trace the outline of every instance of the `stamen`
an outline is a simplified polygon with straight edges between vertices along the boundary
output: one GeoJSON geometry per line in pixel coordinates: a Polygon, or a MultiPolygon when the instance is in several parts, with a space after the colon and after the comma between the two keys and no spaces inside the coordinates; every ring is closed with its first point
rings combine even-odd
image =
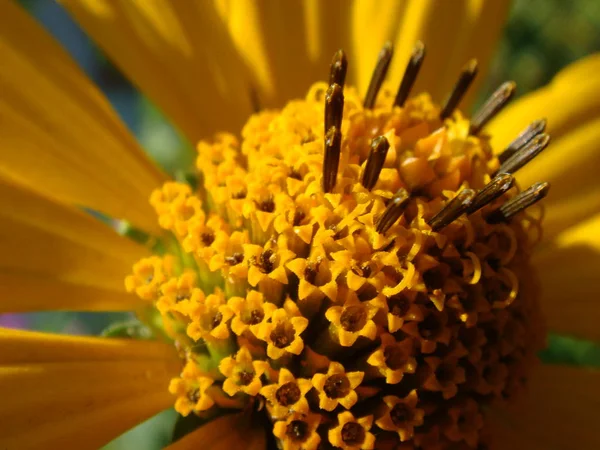
{"type": "Polygon", "coordinates": [[[450,224],[468,210],[476,194],[474,190],[470,189],[465,189],[460,192],[449,202],[431,219],[427,222],[432,227],[432,231],[438,231],[450,224]]]}
{"type": "Polygon", "coordinates": [[[546,119],[541,119],[533,122],[514,139],[508,146],[498,157],[499,160],[502,164],[518,151],[526,145],[534,138],[545,130],[546,124],[546,119]]]}
{"type": "Polygon", "coordinates": [[[512,81],[507,81],[502,84],[490,97],[478,111],[474,115],[471,122],[470,130],[470,134],[474,135],[478,134],[485,125],[508,103],[515,93],[516,87],[516,83],[512,81]]]}
{"type": "Polygon", "coordinates": [[[330,68],[330,77],[329,81],[330,85],[333,84],[337,84],[340,86],[344,86],[347,70],[348,62],[344,51],[341,49],[334,54],[330,68]]]}
{"type": "Polygon", "coordinates": [[[545,197],[549,190],[550,186],[548,182],[539,182],[534,184],[507,202],[487,217],[487,221],[490,223],[498,223],[508,221],[517,214],[545,197]]]}
{"type": "Polygon", "coordinates": [[[418,41],[415,45],[412,53],[406,68],[393,105],[402,107],[407,99],[410,92],[415,82],[425,56],[425,47],[422,42],[418,41]]]}
{"type": "Polygon", "coordinates": [[[373,72],[364,102],[364,107],[371,109],[375,104],[375,100],[387,73],[393,54],[393,45],[388,40],[384,45],[378,56],[377,63],[373,72]]]}
{"type": "Polygon", "coordinates": [[[325,146],[323,166],[323,188],[324,192],[328,193],[332,191],[336,183],[341,147],[341,141],[342,137],[340,129],[336,127],[331,127],[327,133],[325,139],[325,146]]]}
{"type": "Polygon", "coordinates": [[[380,136],[372,140],[371,148],[365,167],[362,180],[362,184],[366,189],[371,190],[376,184],[384,164],[390,144],[384,136],[380,136]]]}
{"type": "Polygon", "coordinates": [[[381,234],[385,233],[396,222],[403,212],[406,203],[411,195],[404,189],[402,187],[393,197],[378,222],[376,228],[377,232],[381,234]]]}
{"type": "Polygon", "coordinates": [[[514,173],[524,166],[546,148],[550,140],[549,134],[544,133],[532,139],[526,146],[522,148],[505,161],[498,170],[497,173],[514,173]]]}
{"type": "Polygon", "coordinates": [[[342,86],[334,83],[329,86],[325,96],[325,114],[324,123],[325,127],[324,130],[326,134],[334,126],[340,129],[343,115],[344,99],[342,86]]]}
{"type": "Polygon", "coordinates": [[[440,113],[440,119],[443,120],[451,116],[451,115],[460,102],[477,74],[477,61],[472,58],[463,69],[456,84],[440,113]]]}
{"type": "Polygon", "coordinates": [[[509,174],[503,173],[498,175],[492,180],[482,189],[479,191],[473,199],[471,204],[467,210],[467,214],[471,214],[488,204],[499,197],[510,189],[514,182],[514,178],[509,174]]]}

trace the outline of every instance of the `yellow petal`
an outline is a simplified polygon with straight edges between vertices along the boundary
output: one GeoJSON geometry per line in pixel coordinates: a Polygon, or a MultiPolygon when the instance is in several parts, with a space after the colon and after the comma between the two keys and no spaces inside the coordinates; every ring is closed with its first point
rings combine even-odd
{"type": "MultiPolygon", "coordinates": [[[[399,83],[415,43],[418,39],[426,45],[426,56],[412,93],[417,93],[426,90],[431,93],[435,101],[442,102],[449,93],[457,79],[461,69],[470,59],[475,58],[479,63],[479,72],[462,105],[465,109],[476,92],[479,85],[485,78],[488,65],[504,25],[511,2],[506,0],[494,1],[468,0],[457,2],[448,2],[433,0],[403,1],[404,8],[393,39],[396,48],[394,58],[390,67],[390,80],[399,83]]],[[[358,40],[360,64],[359,84],[363,90],[375,65],[376,53],[373,48],[382,46],[374,43],[363,51],[361,40],[358,40]]],[[[367,33],[375,26],[362,22],[363,34],[367,33]]]]}
{"type": "Polygon", "coordinates": [[[26,449],[51,448],[71,448],[76,441],[78,448],[94,450],[143,420],[172,405],[173,397],[168,391],[169,380],[177,374],[177,366],[158,360],[136,360],[132,361],[111,361],[43,363],[0,366],[0,394],[4,403],[0,413],[0,447],[26,449]]]}
{"type": "Polygon", "coordinates": [[[44,309],[107,310],[129,310],[142,303],[134,296],[125,294],[124,277],[131,269],[132,263],[148,254],[146,249],[119,235],[112,229],[88,215],[72,207],[60,204],[0,177],[0,240],[3,250],[0,255],[0,312],[28,311],[44,309]]]}
{"type": "Polygon", "coordinates": [[[549,327],[552,331],[570,334],[591,340],[600,341],[600,329],[598,322],[600,315],[600,248],[600,213],[592,218],[561,233],[551,244],[540,251],[535,257],[534,262],[540,278],[542,289],[543,307],[549,327]]]}
{"type": "Polygon", "coordinates": [[[62,0],[61,2],[88,33],[125,74],[165,112],[193,143],[218,131],[238,131],[251,111],[251,86],[247,69],[234,47],[228,34],[226,26],[211,1],[129,0],[62,0]]]}
{"type": "Polygon", "coordinates": [[[488,129],[493,138],[493,146],[496,151],[502,151],[513,138],[532,121],[544,117],[548,120],[547,132],[551,135],[552,141],[549,147],[533,161],[517,173],[517,179],[524,187],[542,179],[551,183],[551,189],[547,201],[547,215],[544,225],[546,237],[551,237],[595,213],[600,207],[600,188],[595,168],[600,165],[600,100],[597,93],[600,89],[600,82],[595,75],[600,65],[600,53],[583,59],[561,71],[548,86],[524,97],[509,107],[495,119],[488,129]]]}
{"type": "MultiPolygon", "coordinates": [[[[600,82],[595,75],[596,67],[600,66],[600,52],[582,59],[575,63],[575,67],[569,66],[558,73],[548,85],[521,98],[504,109],[489,125],[487,129],[493,137],[492,143],[496,151],[500,151],[518,135],[531,121],[546,117],[548,122],[547,130],[555,140],[562,137],[586,122],[597,118],[600,111],[600,101],[595,94],[599,88],[600,82]]],[[[555,144],[551,144],[550,150],[555,144]]]]}
{"type": "Polygon", "coordinates": [[[71,336],[0,328],[0,346],[3,350],[0,354],[0,365],[12,365],[32,363],[112,361],[151,360],[171,361],[176,362],[177,358],[173,346],[161,342],[118,339],[106,339],[93,337],[71,336]]]}
{"type": "Polygon", "coordinates": [[[3,61],[0,73],[0,172],[4,172],[20,182],[37,188],[58,199],[92,208],[119,218],[124,218],[148,230],[158,230],[154,214],[148,202],[148,195],[164,180],[164,175],[149,161],[120,121],[106,100],[54,39],[11,0],[0,2],[0,51],[3,61]]]}
{"type": "Polygon", "coordinates": [[[198,448],[204,448],[213,450],[228,450],[233,448],[253,450],[264,450],[266,447],[266,442],[264,430],[263,426],[251,426],[250,417],[240,414],[229,414],[211,421],[193,432],[165,448],[165,450],[190,450],[198,448]]]}
{"type": "Polygon", "coordinates": [[[277,2],[246,0],[232,0],[225,16],[234,43],[247,64],[253,71],[253,77],[258,90],[261,103],[267,106],[282,106],[288,100],[305,96],[311,84],[318,80],[327,79],[332,55],[340,48],[344,48],[349,53],[350,67],[355,64],[350,43],[350,30],[351,2],[343,0],[331,0],[327,1],[307,0],[292,2],[277,2]]]}
{"type": "MultiPolygon", "coordinates": [[[[523,168],[523,173],[518,173],[517,178],[522,186],[528,186],[537,181],[550,181],[551,188],[546,201],[546,212],[543,223],[544,235],[546,239],[552,238],[564,230],[588,218],[600,210],[600,179],[597,174],[600,166],[600,101],[597,102],[599,107],[595,120],[585,121],[552,143],[540,156],[523,168]]],[[[588,92],[590,96],[596,97],[596,89],[594,93],[588,92]]],[[[600,82],[596,87],[600,90],[600,82]]]]}
{"type": "Polygon", "coordinates": [[[553,450],[591,449],[600,447],[600,435],[597,431],[597,412],[600,401],[600,370],[573,367],[553,366],[541,366],[529,382],[530,387],[525,399],[508,413],[497,413],[498,419],[511,433],[513,443],[522,443],[513,448],[521,449],[534,448],[553,450]],[[537,443],[537,447],[526,446],[525,443],[537,443]]]}

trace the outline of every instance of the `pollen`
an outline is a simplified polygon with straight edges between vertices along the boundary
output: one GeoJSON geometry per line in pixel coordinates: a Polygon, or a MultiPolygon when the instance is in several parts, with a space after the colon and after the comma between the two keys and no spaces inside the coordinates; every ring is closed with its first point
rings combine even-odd
{"type": "Polygon", "coordinates": [[[264,414],[280,449],[316,450],[319,446],[349,449],[394,448],[476,448],[482,442],[486,419],[498,400],[510,400],[526,387],[529,370],[544,339],[536,278],[529,259],[541,228],[540,202],[550,188],[546,182],[520,187],[513,174],[550,145],[542,119],[531,124],[506,149],[492,148],[485,125],[512,98],[516,85],[505,82],[471,119],[463,115],[459,105],[477,74],[476,60],[466,63],[445,103],[412,89],[425,55],[425,45],[417,43],[397,87],[385,81],[394,48],[387,44],[379,56],[365,97],[345,82],[348,62],[343,51],[336,52],[327,82],[315,82],[304,98],[292,100],[280,110],[261,110],[249,118],[239,137],[224,132],[197,144],[195,183],[169,182],[152,193],[150,200],[165,234],[154,247],[155,255],[137,262],[125,281],[127,290],[148,302],[147,316],[174,343],[182,360],[182,371],[169,387],[179,414],[217,415],[222,407],[264,414]]]}

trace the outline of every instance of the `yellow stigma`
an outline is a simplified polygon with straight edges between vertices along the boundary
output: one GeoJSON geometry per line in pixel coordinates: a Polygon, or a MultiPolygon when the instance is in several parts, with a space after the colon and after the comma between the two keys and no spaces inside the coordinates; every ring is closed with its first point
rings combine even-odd
{"type": "MultiPolygon", "coordinates": [[[[253,408],[267,417],[281,448],[311,450],[322,444],[345,449],[370,449],[403,444],[443,449],[459,443],[474,448],[480,441],[486,410],[498,398],[509,398],[522,387],[543,335],[537,302],[538,290],[528,258],[539,232],[538,216],[525,211],[548,187],[539,184],[522,195],[506,167],[517,170],[522,161],[513,154],[504,154],[502,164],[481,130],[488,117],[478,117],[475,124],[454,110],[460,92],[440,107],[426,93],[409,98],[406,85],[396,95],[387,86],[375,87],[364,102],[352,87],[344,87],[341,73],[332,72],[332,84],[315,83],[304,99],[291,101],[281,110],[266,110],[251,116],[239,139],[226,133],[198,144],[197,187],[171,181],[150,196],[160,224],[173,237],[163,246],[167,251],[137,263],[125,284],[157,311],[167,335],[175,342],[183,361],[182,375],[170,383],[177,411],[184,415],[222,408],[253,408]]],[[[471,62],[461,76],[463,85],[473,78],[477,67],[471,62]]]]}

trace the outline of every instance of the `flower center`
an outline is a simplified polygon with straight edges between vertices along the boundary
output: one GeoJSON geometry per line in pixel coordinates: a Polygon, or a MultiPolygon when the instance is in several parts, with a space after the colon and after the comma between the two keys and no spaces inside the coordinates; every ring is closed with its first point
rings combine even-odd
{"type": "Polygon", "coordinates": [[[289,382],[278,388],[275,394],[278,402],[283,406],[290,406],[298,402],[301,396],[301,392],[297,384],[292,382],[289,382]]]}
{"type": "Polygon", "coordinates": [[[360,446],[364,442],[365,438],[365,432],[363,427],[359,424],[355,422],[349,422],[344,425],[341,432],[343,441],[346,445],[351,446],[360,446]]]}
{"type": "Polygon", "coordinates": [[[274,345],[279,348],[284,348],[290,345],[293,341],[295,337],[295,331],[292,325],[288,323],[279,323],[271,333],[270,338],[274,345]]]}
{"type": "Polygon", "coordinates": [[[365,98],[345,83],[347,62],[342,51],[335,54],[328,83],[315,83],[304,99],[290,101],[282,110],[264,110],[250,117],[239,138],[225,133],[198,144],[197,188],[170,181],[150,197],[161,224],[178,243],[174,251],[139,261],[126,281],[127,288],[157,307],[165,333],[177,344],[183,359],[181,375],[172,383],[178,411],[202,414],[204,408],[244,408],[267,401],[260,414],[268,414],[281,447],[315,449],[324,438],[333,446],[361,447],[391,433],[408,446],[420,447],[431,442],[445,448],[467,438],[470,446],[480,432],[483,414],[499,398],[511,398],[526,381],[528,369],[542,340],[536,284],[529,258],[540,220],[528,209],[548,192],[547,182],[519,190],[512,175],[549,144],[541,122],[532,123],[507,149],[492,149],[483,128],[512,95],[514,84],[506,82],[469,121],[456,109],[478,71],[475,62],[467,63],[444,104],[437,105],[427,93],[409,96],[424,56],[423,45],[416,46],[399,87],[395,92],[383,82],[392,56],[391,46],[381,52],[365,98]]]}
{"type": "Polygon", "coordinates": [[[343,375],[336,374],[329,377],[326,382],[324,387],[324,391],[329,398],[334,399],[346,397],[350,391],[350,384],[347,377],[343,375]]]}
{"type": "Polygon", "coordinates": [[[287,426],[286,435],[290,437],[293,441],[300,442],[304,441],[308,433],[309,427],[307,423],[303,421],[299,420],[294,420],[287,426]]]}

